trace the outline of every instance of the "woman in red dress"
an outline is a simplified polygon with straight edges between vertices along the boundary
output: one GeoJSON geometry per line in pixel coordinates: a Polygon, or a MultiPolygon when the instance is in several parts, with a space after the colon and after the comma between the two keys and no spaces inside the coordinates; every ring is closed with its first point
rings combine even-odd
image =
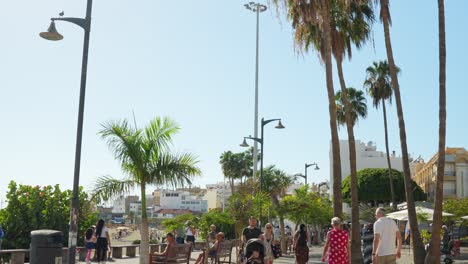
{"type": "Polygon", "coordinates": [[[338,217],[334,217],[331,221],[331,225],[334,226],[332,230],[328,232],[327,237],[326,243],[324,247],[322,258],[322,263],[326,260],[328,254],[328,264],[351,264],[350,251],[350,247],[348,235],[348,231],[342,230],[342,225],[341,221],[338,217]]]}

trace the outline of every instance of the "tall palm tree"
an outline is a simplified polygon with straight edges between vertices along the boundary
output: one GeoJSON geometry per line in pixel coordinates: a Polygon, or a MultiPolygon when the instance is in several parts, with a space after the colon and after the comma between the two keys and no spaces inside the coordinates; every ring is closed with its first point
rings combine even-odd
{"type": "Polygon", "coordinates": [[[439,37],[439,139],[436,183],[435,198],[435,202],[432,231],[432,237],[428,254],[426,256],[426,263],[438,263],[440,256],[440,252],[439,247],[441,238],[440,234],[442,225],[443,188],[445,164],[445,154],[446,132],[446,52],[445,29],[445,13],[444,0],[438,0],[438,15],[439,37]]]}
{"type": "Polygon", "coordinates": [[[351,58],[351,52],[353,43],[358,49],[369,39],[371,28],[371,24],[373,21],[373,13],[370,4],[367,0],[361,1],[353,1],[349,2],[345,1],[335,0],[330,2],[331,6],[330,13],[330,17],[332,45],[332,52],[337,63],[337,68],[341,89],[340,97],[344,107],[345,122],[348,134],[350,164],[351,184],[351,220],[352,224],[351,237],[351,254],[353,263],[362,263],[361,244],[359,221],[359,207],[357,181],[356,154],[355,140],[353,128],[354,126],[353,107],[348,97],[347,88],[342,67],[343,59],[346,54],[351,58]]]}
{"type": "MultiPolygon", "coordinates": [[[[280,199],[286,195],[286,191],[289,186],[294,183],[296,177],[289,176],[283,171],[276,168],[272,165],[264,169],[263,174],[263,187],[264,191],[270,194],[271,200],[273,205],[276,209],[280,209],[280,199]]],[[[280,225],[281,238],[286,238],[284,220],[285,216],[283,210],[276,210],[278,214],[280,225]]],[[[287,244],[287,240],[282,239],[281,244],[282,249],[285,252],[287,244]]]]}
{"type": "MultiPolygon", "coordinates": [[[[373,100],[373,104],[376,109],[378,109],[381,103],[383,111],[384,128],[386,153],[389,177],[391,196],[393,209],[396,211],[397,207],[392,177],[392,169],[391,165],[389,148],[388,137],[387,119],[386,110],[386,101],[392,102],[393,89],[392,88],[390,73],[390,69],[388,64],[386,60],[385,61],[373,62],[373,66],[369,66],[366,70],[367,77],[364,82],[364,86],[369,94],[373,100]]],[[[401,71],[397,66],[397,72],[401,71]]]]}
{"type": "Polygon", "coordinates": [[[414,199],[412,191],[411,176],[409,165],[409,158],[407,146],[406,131],[402,104],[400,90],[397,73],[397,68],[394,59],[391,41],[390,32],[391,19],[389,5],[389,0],[373,0],[377,3],[380,3],[380,19],[383,24],[387,57],[390,68],[392,86],[394,91],[397,111],[403,164],[403,169],[407,204],[408,216],[413,242],[413,259],[416,264],[423,262],[425,257],[425,251],[418,226],[414,199]]]}
{"type": "Polygon", "coordinates": [[[341,164],[336,112],[336,105],[334,95],[332,68],[331,51],[332,41],[331,37],[330,16],[329,12],[330,8],[330,4],[328,0],[313,1],[305,0],[298,0],[294,1],[284,0],[273,0],[274,4],[287,10],[289,20],[291,20],[295,33],[295,42],[300,49],[307,51],[310,45],[319,42],[323,43],[320,49],[316,48],[325,64],[326,78],[326,84],[329,106],[330,126],[332,147],[333,184],[333,205],[334,215],[342,217],[341,170],[341,164]],[[323,29],[319,32],[310,30],[319,27],[323,29]]]}
{"type": "Polygon", "coordinates": [[[103,128],[99,131],[99,135],[106,140],[109,147],[116,159],[120,161],[122,171],[128,176],[123,179],[116,179],[109,176],[104,176],[97,179],[92,192],[93,196],[96,201],[105,200],[127,193],[138,187],[140,188],[142,210],[141,221],[141,231],[140,264],[145,264],[149,262],[149,242],[148,221],[146,209],[146,189],[148,185],[168,185],[174,187],[186,184],[191,184],[191,179],[195,176],[201,174],[200,170],[196,167],[197,159],[193,154],[187,153],[173,153],[170,148],[172,140],[172,136],[177,133],[180,129],[176,123],[168,118],[154,118],[145,129],[134,128],[129,125],[127,120],[119,121],[113,121],[103,124],[103,128]]]}
{"type": "MultiPolygon", "coordinates": [[[[363,91],[354,89],[356,88],[349,87],[347,89],[348,99],[352,108],[351,111],[352,123],[354,127],[359,118],[367,118],[367,106],[363,91]]],[[[339,125],[345,125],[346,123],[343,99],[341,91],[337,91],[335,95],[336,102],[337,106],[337,119],[339,125]]]]}

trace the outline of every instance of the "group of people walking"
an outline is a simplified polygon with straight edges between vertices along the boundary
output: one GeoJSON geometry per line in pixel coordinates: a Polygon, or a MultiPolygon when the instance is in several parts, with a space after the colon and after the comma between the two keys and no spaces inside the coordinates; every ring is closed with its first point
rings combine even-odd
{"type": "Polygon", "coordinates": [[[97,262],[104,264],[106,259],[107,253],[111,245],[111,242],[108,229],[105,225],[104,219],[100,219],[95,226],[88,228],[85,234],[85,245],[87,252],[85,260],[87,264],[91,264],[91,254],[93,249],[95,249],[97,262]]]}
{"type": "MultiPolygon", "coordinates": [[[[364,264],[372,263],[377,264],[396,264],[396,260],[401,257],[402,238],[399,230],[395,222],[391,219],[385,217],[385,212],[383,208],[378,208],[375,213],[376,221],[373,225],[368,225],[365,229],[362,237],[364,244],[364,264]],[[395,250],[395,241],[397,241],[397,246],[395,250]]],[[[351,254],[348,231],[342,229],[342,222],[337,216],[331,219],[332,230],[328,232],[325,245],[323,249],[322,262],[326,262],[330,264],[351,264],[351,254]]]]}

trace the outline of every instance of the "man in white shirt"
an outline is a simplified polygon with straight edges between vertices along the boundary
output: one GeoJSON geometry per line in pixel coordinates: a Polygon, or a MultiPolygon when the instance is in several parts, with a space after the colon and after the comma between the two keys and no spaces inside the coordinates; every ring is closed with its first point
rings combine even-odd
{"type": "Polygon", "coordinates": [[[373,264],[396,264],[396,259],[401,257],[402,238],[399,230],[395,222],[395,221],[384,216],[385,213],[383,208],[377,208],[375,215],[377,220],[374,224],[374,230],[373,255],[373,264]],[[395,240],[397,240],[397,249],[395,254],[395,240]]]}

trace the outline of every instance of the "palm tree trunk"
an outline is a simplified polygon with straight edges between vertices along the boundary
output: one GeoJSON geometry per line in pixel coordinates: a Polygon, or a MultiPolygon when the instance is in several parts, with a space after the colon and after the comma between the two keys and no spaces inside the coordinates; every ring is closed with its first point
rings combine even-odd
{"type": "Polygon", "coordinates": [[[439,144],[438,149],[437,172],[434,214],[433,218],[432,235],[429,251],[426,257],[426,264],[439,263],[440,255],[439,247],[441,238],[442,216],[443,188],[445,165],[445,154],[446,132],[446,55],[445,32],[445,15],[444,0],[438,0],[439,35],[439,144]]]}
{"type": "Polygon", "coordinates": [[[387,119],[386,110],[385,99],[382,98],[383,115],[384,123],[385,143],[386,150],[387,156],[387,160],[389,177],[391,196],[392,203],[392,207],[396,212],[397,208],[393,182],[392,168],[391,165],[389,148],[388,137],[387,119]]]}
{"type": "Polygon", "coordinates": [[[148,221],[146,209],[146,188],[145,183],[141,183],[141,207],[142,213],[140,235],[141,233],[140,252],[140,264],[144,264],[149,263],[149,236],[148,221]]]}
{"type": "Polygon", "coordinates": [[[234,191],[234,178],[233,176],[230,180],[231,191],[231,195],[232,194],[236,193],[234,191]]]}
{"type": "Polygon", "coordinates": [[[413,244],[413,260],[415,264],[422,263],[424,262],[425,254],[425,250],[421,238],[416,216],[415,205],[412,190],[411,178],[409,166],[409,161],[406,138],[406,132],[404,120],[402,104],[396,68],[393,56],[393,53],[391,43],[389,27],[389,11],[388,0],[381,0],[382,16],[383,21],[387,58],[389,63],[393,89],[394,89],[397,112],[399,123],[400,140],[402,153],[404,178],[406,198],[407,202],[408,218],[412,234],[413,244]]]}
{"type": "Polygon", "coordinates": [[[324,36],[324,52],[326,71],[326,75],[327,91],[329,103],[330,126],[332,146],[333,164],[333,205],[334,215],[338,217],[342,217],[342,204],[341,181],[342,181],[341,168],[340,150],[338,134],[335,95],[333,85],[331,50],[331,40],[328,1],[324,0],[321,0],[321,11],[323,20],[324,36]]]}
{"type": "Polygon", "coordinates": [[[341,87],[342,97],[345,108],[345,114],[349,145],[350,168],[351,174],[351,209],[352,213],[351,218],[352,222],[351,239],[351,263],[363,263],[361,248],[361,242],[359,218],[359,208],[357,180],[356,155],[355,141],[353,127],[353,122],[351,114],[352,107],[348,100],[347,91],[342,68],[342,58],[339,54],[336,59],[339,78],[341,87]]]}

